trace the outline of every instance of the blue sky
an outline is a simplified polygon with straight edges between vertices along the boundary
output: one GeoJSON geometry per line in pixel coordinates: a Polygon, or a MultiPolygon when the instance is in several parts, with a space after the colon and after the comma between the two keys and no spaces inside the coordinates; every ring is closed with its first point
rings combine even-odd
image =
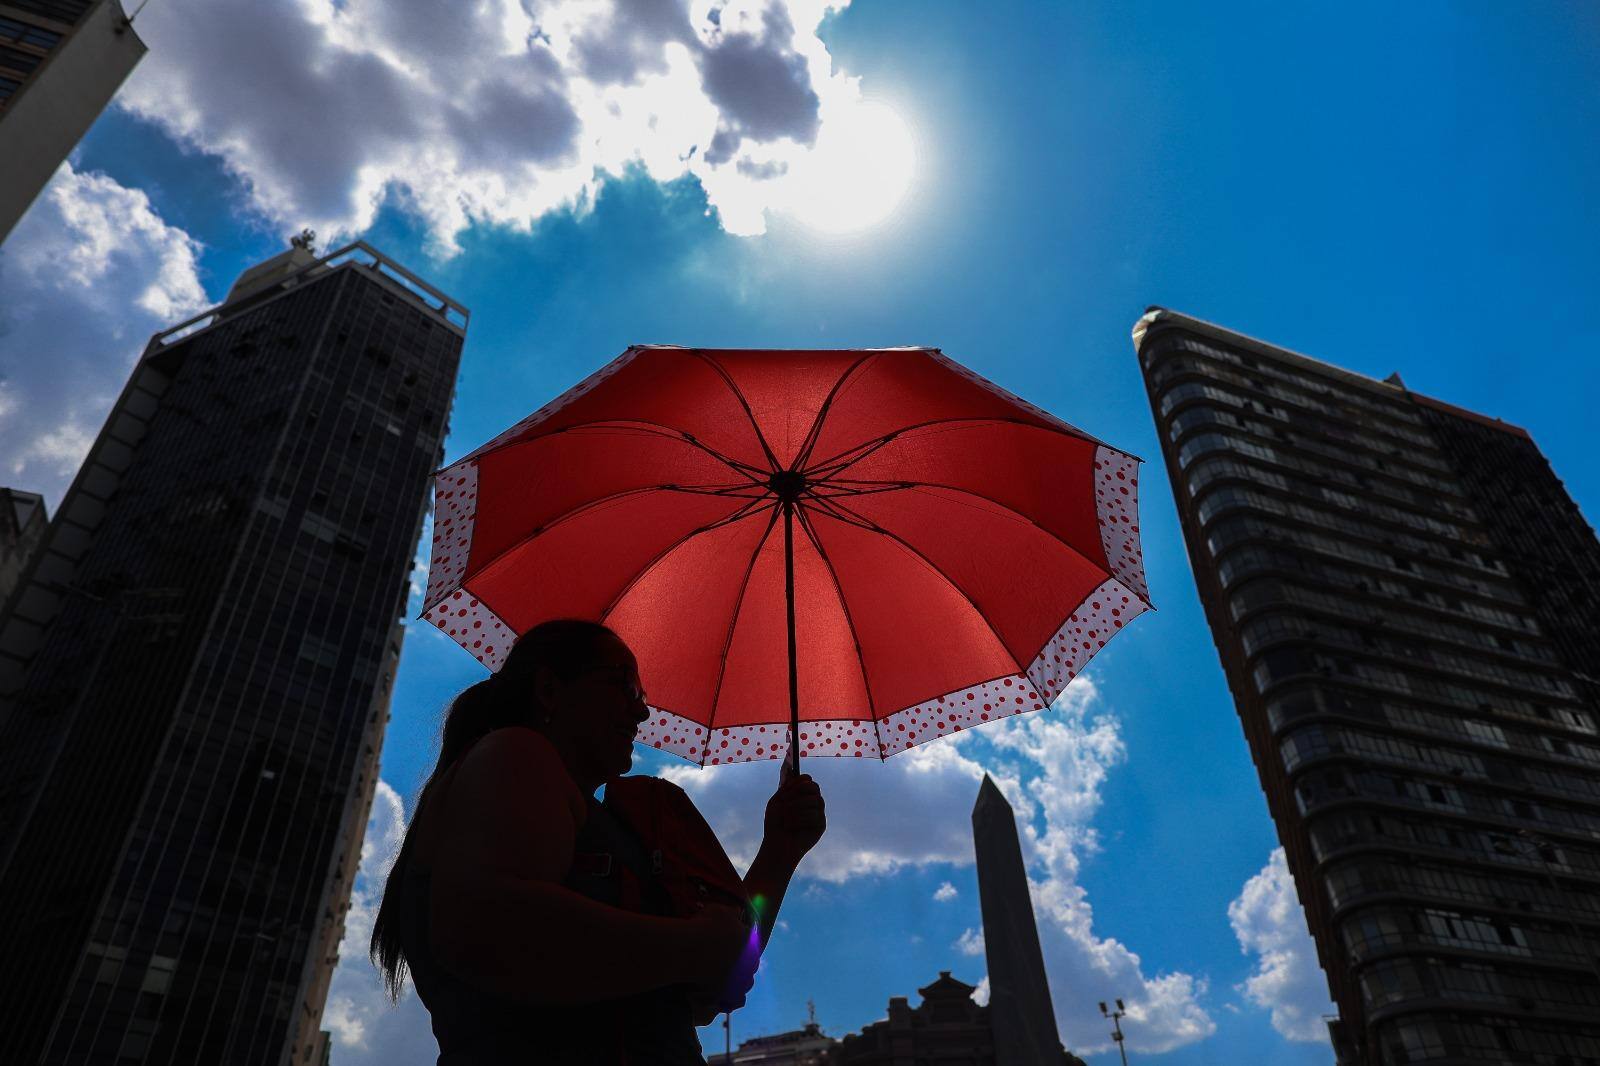
{"type": "MultiPolygon", "coordinates": [[[[1277,842],[1197,602],[1128,332],[1153,302],[1379,377],[1398,369],[1412,388],[1528,427],[1589,516],[1600,502],[1589,424],[1600,381],[1596,368],[1600,150],[1600,18],[1586,5],[1382,4],[1333,16],[1264,4],[973,4],[864,0],[831,10],[795,0],[780,34],[758,4],[747,43],[770,63],[716,74],[710,48],[696,60],[705,96],[677,107],[697,152],[629,119],[597,117],[573,80],[530,83],[506,60],[518,107],[442,100],[395,20],[431,16],[441,52],[482,46],[443,23],[511,24],[494,2],[456,5],[446,20],[426,2],[287,5],[267,23],[232,1],[205,10],[167,1],[140,18],[152,52],[0,255],[0,432],[9,483],[59,494],[146,334],[221,296],[241,268],[275,252],[299,225],[369,240],[473,309],[448,450],[459,457],[635,342],[776,348],[932,344],[1089,432],[1146,458],[1142,524],[1150,588],[1159,608],[1118,637],[1055,711],[874,765],[821,767],[836,824],[794,890],[760,987],[734,1022],[736,1038],[798,1025],[810,997],[829,1032],[854,1031],[945,969],[976,985],[984,962],[960,943],[979,923],[967,818],[981,771],[993,770],[1023,814],[1057,1012],[1068,1042],[1097,1064],[1115,1061],[1093,1002],[1121,995],[1137,1008],[1126,1029],[1136,1058],[1168,1064],[1332,1062],[1316,1031],[1319,978],[1272,854],[1277,842]],[[862,98],[899,116],[915,146],[909,185],[890,218],[841,238],[797,220],[753,173],[762,164],[801,170],[829,121],[842,129],[862,98]],[[379,74],[335,30],[356,17],[392,48],[379,74]],[[563,154],[549,144],[564,122],[581,132],[563,154]],[[712,165],[715,130],[738,154],[712,165]]],[[[440,708],[482,668],[421,622],[407,638],[368,865],[375,868],[431,761],[440,708]]],[[[631,23],[538,9],[542,26],[604,88],[687,63],[638,3],[631,23]]],[[[358,952],[349,951],[335,988],[336,1064],[431,1061],[415,1002],[380,1011],[358,952]]],[[[684,780],[737,851],[776,766],[764,763],[684,780]]]]}

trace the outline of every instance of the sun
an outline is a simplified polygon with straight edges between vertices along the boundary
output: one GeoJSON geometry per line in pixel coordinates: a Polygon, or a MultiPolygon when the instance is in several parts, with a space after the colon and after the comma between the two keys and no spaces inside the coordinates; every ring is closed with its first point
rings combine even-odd
{"type": "Polygon", "coordinates": [[[887,219],[903,199],[913,177],[916,159],[915,144],[905,121],[891,106],[870,100],[845,109],[823,122],[814,150],[795,168],[789,213],[811,228],[829,233],[844,234],[865,229],[887,219]]]}

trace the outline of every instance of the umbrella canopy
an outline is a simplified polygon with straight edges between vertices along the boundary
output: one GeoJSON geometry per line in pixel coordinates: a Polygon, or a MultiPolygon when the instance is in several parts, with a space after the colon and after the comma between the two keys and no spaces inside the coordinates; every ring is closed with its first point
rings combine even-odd
{"type": "Polygon", "coordinates": [[[436,474],[435,527],[424,615],[494,670],[518,635],[551,618],[581,617],[606,622],[633,647],[653,712],[637,739],[703,765],[784,756],[796,716],[799,754],[883,758],[933,737],[1049,704],[1113,634],[1148,607],[1137,525],[1137,459],[1109,447],[928,348],[806,351],[716,350],[639,345],[486,445],[436,474]]]}

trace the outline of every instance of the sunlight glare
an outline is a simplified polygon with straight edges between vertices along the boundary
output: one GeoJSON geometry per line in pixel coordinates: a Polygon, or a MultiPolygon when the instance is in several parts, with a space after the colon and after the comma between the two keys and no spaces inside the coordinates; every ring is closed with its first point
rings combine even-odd
{"type": "Polygon", "coordinates": [[[862,102],[823,123],[815,148],[796,170],[790,212],[808,227],[837,235],[863,229],[885,220],[898,206],[910,184],[916,162],[915,144],[904,120],[893,108],[879,102],[862,102]]]}

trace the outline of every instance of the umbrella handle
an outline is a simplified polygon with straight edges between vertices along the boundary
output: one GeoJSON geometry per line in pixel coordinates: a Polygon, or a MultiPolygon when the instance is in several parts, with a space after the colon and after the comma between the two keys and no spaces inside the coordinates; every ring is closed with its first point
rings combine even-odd
{"type": "Polygon", "coordinates": [[[791,727],[790,738],[790,768],[792,773],[799,775],[799,710],[794,575],[793,530],[794,501],[786,498],[783,503],[785,550],[785,575],[787,618],[788,658],[788,671],[791,727]]]}

